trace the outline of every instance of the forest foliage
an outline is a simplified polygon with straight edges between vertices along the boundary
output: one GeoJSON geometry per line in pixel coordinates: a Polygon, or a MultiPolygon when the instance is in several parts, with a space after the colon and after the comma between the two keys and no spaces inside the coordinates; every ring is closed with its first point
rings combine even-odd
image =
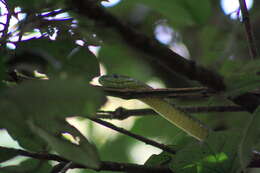
{"type": "Polygon", "coordinates": [[[96,0],[1,0],[0,77],[0,127],[1,135],[7,132],[13,140],[20,146],[16,149],[12,143],[0,147],[0,173],[22,173],[27,172],[48,173],[63,173],[75,170],[81,173],[94,172],[173,172],[222,173],[249,172],[260,167],[259,142],[260,105],[260,63],[257,49],[260,44],[260,31],[258,30],[260,11],[260,3],[255,1],[249,15],[238,9],[232,13],[239,17],[231,20],[230,15],[225,15],[220,6],[220,1],[202,0],[165,0],[161,1],[149,0],[122,0],[114,6],[104,6],[108,2],[96,0]],[[163,98],[206,124],[212,130],[205,141],[200,142],[185,133],[137,101],[130,103],[128,99],[153,96],[163,98]],[[89,83],[94,79],[104,73],[126,75],[150,84],[157,84],[161,90],[143,91],[113,90],[89,83]],[[138,153],[132,150],[142,142],[146,148],[152,145],[157,154],[149,153],[148,149],[138,153]],[[150,154],[144,163],[132,163],[135,158],[140,158],[146,151],[150,154]],[[117,126],[127,129],[123,135],[111,133],[111,128],[115,127],[116,131],[120,131],[117,126]],[[106,126],[100,133],[99,124],[106,126]],[[127,99],[118,101],[115,97],[127,99]],[[131,105],[122,109],[121,105],[131,105]]]}

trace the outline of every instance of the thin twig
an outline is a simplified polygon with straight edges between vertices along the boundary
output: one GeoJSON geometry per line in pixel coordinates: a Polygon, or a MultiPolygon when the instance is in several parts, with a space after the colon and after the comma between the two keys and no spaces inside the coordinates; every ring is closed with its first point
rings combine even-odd
{"type": "Polygon", "coordinates": [[[55,16],[59,14],[67,12],[69,9],[58,9],[60,10],[55,10],[44,14],[40,14],[39,16],[44,17],[48,17],[55,16]]]}
{"type": "Polygon", "coordinates": [[[175,154],[176,152],[176,151],[172,149],[172,148],[168,146],[157,142],[144,137],[133,133],[129,131],[122,128],[120,128],[110,123],[96,118],[92,118],[88,117],[88,119],[106,127],[114,130],[121,133],[134,138],[145,143],[161,149],[170,153],[175,154]]]}
{"type": "MultiPolygon", "coordinates": [[[[154,110],[150,109],[126,109],[122,107],[118,107],[115,111],[98,111],[96,115],[96,118],[109,119],[116,119],[123,120],[133,116],[144,116],[157,115],[157,114],[154,110]]],[[[239,106],[209,106],[211,107],[204,106],[200,107],[177,107],[177,108],[189,113],[202,113],[221,112],[239,112],[246,111],[245,109],[239,106]]]]}
{"type": "Polygon", "coordinates": [[[3,0],[0,1],[1,2],[5,5],[6,5],[6,2],[3,0]]]}
{"type": "MultiPolygon", "coordinates": [[[[158,166],[154,166],[142,165],[127,163],[114,162],[106,161],[101,161],[101,165],[99,169],[95,171],[120,171],[124,172],[128,171],[139,172],[160,173],[162,172],[167,173],[172,173],[170,169],[166,167],[158,166]]],[[[17,153],[17,155],[34,158],[34,159],[52,161],[62,162],[63,163],[61,166],[65,165],[71,161],[54,154],[40,153],[36,153],[23,150],[4,147],[1,147],[1,150],[12,150],[12,151],[17,153]]],[[[92,169],[85,166],[78,164],[74,163],[72,164],[71,164],[69,168],[71,169],[75,168],[88,169],[92,169]]]]}
{"type": "Polygon", "coordinates": [[[248,13],[247,6],[245,0],[239,0],[241,10],[242,14],[243,21],[246,34],[246,35],[248,42],[250,52],[251,56],[253,59],[257,58],[258,54],[257,49],[254,38],[252,28],[250,22],[249,11],[248,13]]]}

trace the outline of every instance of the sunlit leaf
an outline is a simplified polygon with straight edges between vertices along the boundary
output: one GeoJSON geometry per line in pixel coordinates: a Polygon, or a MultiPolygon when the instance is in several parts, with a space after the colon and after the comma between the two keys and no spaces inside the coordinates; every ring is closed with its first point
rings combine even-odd
{"type": "Polygon", "coordinates": [[[171,168],[174,172],[190,170],[192,167],[198,173],[207,172],[213,170],[223,172],[232,172],[233,165],[237,165],[237,150],[238,142],[240,139],[240,135],[236,132],[212,132],[208,138],[202,144],[197,142],[196,143],[192,143],[186,146],[182,149],[177,152],[172,161],[171,168]]]}
{"type": "Polygon", "coordinates": [[[78,115],[79,116],[92,116],[100,106],[104,103],[105,99],[102,93],[89,85],[83,81],[75,80],[58,80],[56,81],[49,80],[45,81],[33,81],[21,84],[20,86],[7,90],[4,95],[0,98],[6,101],[5,102],[1,102],[0,105],[2,109],[0,109],[1,115],[6,115],[1,117],[0,126],[6,129],[13,138],[18,141],[21,146],[36,151],[42,150],[46,144],[37,136],[32,133],[28,126],[27,121],[33,119],[46,125],[51,129],[57,126],[56,125],[54,119],[59,119],[63,120],[64,118],[78,115]]]}
{"type": "Polygon", "coordinates": [[[20,146],[26,149],[33,151],[41,151],[46,149],[47,144],[40,138],[32,133],[30,129],[26,123],[26,119],[19,110],[17,106],[13,103],[1,97],[0,110],[0,112],[2,116],[0,116],[0,127],[6,129],[10,136],[19,143],[20,146]]]}
{"type": "Polygon", "coordinates": [[[151,156],[149,158],[145,163],[145,165],[157,166],[161,166],[164,165],[164,166],[170,163],[170,162],[174,156],[166,152],[163,152],[158,155],[154,154],[151,156]]]}
{"type": "Polygon", "coordinates": [[[47,129],[44,129],[39,126],[31,121],[30,123],[30,127],[39,135],[45,140],[46,140],[51,147],[57,152],[61,155],[68,159],[80,164],[84,165],[90,168],[98,169],[100,166],[100,161],[95,146],[89,143],[86,139],[77,145],[72,143],[67,140],[63,139],[60,134],[54,134],[50,133],[47,129]]]}

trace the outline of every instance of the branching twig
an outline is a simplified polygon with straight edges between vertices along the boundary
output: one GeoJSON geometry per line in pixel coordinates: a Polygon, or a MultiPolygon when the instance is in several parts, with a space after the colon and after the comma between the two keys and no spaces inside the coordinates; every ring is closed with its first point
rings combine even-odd
{"type": "Polygon", "coordinates": [[[243,21],[246,34],[246,35],[248,42],[250,52],[251,56],[253,59],[257,58],[258,54],[257,49],[254,38],[253,33],[250,22],[249,11],[248,13],[247,6],[245,0],[239,0],[241,10],[242,14],[243,21]]]}
{"type": "MultiPolygon", "coordinates": [[[[98,111],[96,115],[96,118],[109,119],[116,119],[123,120],[132,116],[138,116],[157,115],[157,114],[154,110],[150,109],[127,109],[120,107],[113,111],[98,111]]],[[[205,106],[203,107],[177,107],[177,108],[189,113],[201,113],[220,112],[237,112],[246,111],[245,109],[239,106],[208,106],[210,107],[205,106]]]]}
{"type": "MultiPolygon", "coordinates": [[[[142,165],[127,163],[112,162],[108,161],[101,161],[101,165],[99,169],[95,171],[120,171],[127,172],[125,171],[141,172],[158,173],[162,172],[167,173],[172,173],[170,169],[165,167],[157,166],[152,166],[142,165]]],[[[64,163],[60,166],[63,166],[69,163],[70,163],[70,161],[57,155],[53,154],[36,153],[25,151],[25,150],[2,147],[1,146],[1,150],[7,149],[8,150],[12,150],[17,153],[17,155],[34,158],[40,160],[55,161],[64,163]]],[[[79,164],[73,163],[68,167],[71,169],[76,168],[89,169],[91,169],[87,167],[79,164]]]]}
{"type": "MultiPolygon", "coordinates": [[[[172,173],[170,169],[165,167],[160,166],[156,166],[152,167],[152,166],[133,164],[129,163],[124,163],[105,161],[101,161],[101,165],[99,169],[95,171],[130,171],[139,172],[160,173],[160,172],[167,173],[172,173]]],[[[28,157],[40,160],[52,161],[56,161],[62,163],[61,167],[67,165],[65,164],[72,162],[55,154],[39,153],[35,153],[19,149],[9,148],[5,147],[1,147],[1,150],[12,150],[17,153],[17,155],[28,157]]],[[[253,152],[253,158],[249,165],[247,166],[250,168],[259,168],[260,166],[260,156],[258,152],[253,152]]],[[[71,163],[69,168],[72,169],[74,168],[91,169],[89,168],[79,164],[73,163],[71,163]]]]}
{"type": "Polygon", "coordinates": [[[170,147],[166,145],[158,143],[159,142],[154,141],[139,135],[133,133],[129,131],[122,128],[120,128],[110,123],[96,118],[91,118],[89,117],[87,118],[97,123],[109,128],[126,135],[134,138],[145,143],[161,149],[164,151],[166,151],[170,153],[174,154],[177,152],[175,151],[170,147]]]}

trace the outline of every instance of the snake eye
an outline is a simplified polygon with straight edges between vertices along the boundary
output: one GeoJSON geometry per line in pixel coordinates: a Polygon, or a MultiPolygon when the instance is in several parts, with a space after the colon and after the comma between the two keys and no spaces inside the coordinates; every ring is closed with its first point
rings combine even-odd
{"type": "Polygon", "coordinates": [[[113,74],[112,77],[116,78],[120,78],[119,77],[117,74],[113,74]]]}

